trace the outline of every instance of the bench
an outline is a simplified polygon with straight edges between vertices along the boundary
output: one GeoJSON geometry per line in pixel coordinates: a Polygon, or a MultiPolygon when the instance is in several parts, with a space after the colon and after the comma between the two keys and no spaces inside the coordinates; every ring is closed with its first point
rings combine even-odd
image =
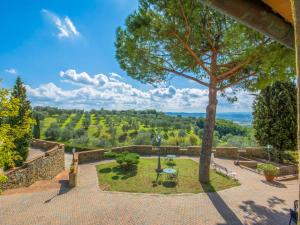
{"type": "Polygon", "coordinates": [[[227,168],[219,164],[215,163],[212,164],[213,167],[216,171],[226,175],[236,180],[237,180],[236,175],[236,173],[228,170],[227,168]]]}

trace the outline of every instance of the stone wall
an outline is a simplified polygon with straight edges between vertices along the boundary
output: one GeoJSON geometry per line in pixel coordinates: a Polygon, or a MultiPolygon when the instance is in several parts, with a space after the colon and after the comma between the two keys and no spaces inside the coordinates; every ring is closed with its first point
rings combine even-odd
{"type": "Polygon", "coordinates": [[[22,166],[5,172],[5,174],[8,178],[8,181],[5,183],[0,185],[1,189],[5,190],[5,189],[30,186],[30,185],[39,180],[49,180],[53,178],[64,169],[64,145],[53,142],[49,142],[41,140],[33,140],[31,146],[35,148],[40,148],[46,151],[44,154],[24,163],[22,166]]]}
{"type": "Polygon", "coordinates": [[[268,157],[267,153],[264,148],[260,147],[254,147],[256,148],[250,147],[246,147],[248,148],[245,148],[241,150],[239,150],[240,156],[250,158],[256,158],[267,159],[268,157]]]}
{"type": "Polygon", "coordinates": [[[298,174],[298,167],[295,165],[282,165],[284,166],[280,166],[279,169],[279,176],[284,176],[294,174],[298,174]]]}
{"type": "Polygon", "coordinates": [[[215,149],[215,154],[214,152],[215,157],[234,158],[237,158],[239,154],[238,152],[238,148],[234,147],[219,147],[215,149]]]}
{"type": "Polygon", "coordinates": [[[80,152],[75,153],[76,157],[78,157],[78,163],[80,164],[92,162],[97,161],[104,159],[104,154],[105,150],[101,149],[99,150],[95,150],[80,152]]]}

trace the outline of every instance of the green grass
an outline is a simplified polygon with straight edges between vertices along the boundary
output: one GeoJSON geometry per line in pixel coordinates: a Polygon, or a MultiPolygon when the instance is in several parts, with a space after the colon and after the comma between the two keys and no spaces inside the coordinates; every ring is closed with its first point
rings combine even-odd
{"type": "Polygon", "coordinates": [[[77,130],[81,128],[82,128],[83,123],[85,119],[86,115],[87,114],[83,113],[80,119],[77,123],[75,127],[75,130],[77,130]]]}
{"type": "Polygon", "coordinates": [[[69,124],[76,115],[75,113],[71,114],[69,116],[64,122],[61,127],[63,129],[69,124]]]}
{"type": "MultiPolygon", "coordinates": [[[[198,180],[198,163],[190,159],[178,159],[174,160],[177,165],[173,168],[179,170],[178,182],[177,186],[174,182],[169,181],[163,176],[159,178],[160,183],[156,186],[153,185],[156,179],[156,174],[155,169],[157,165],[157,159],[152,158],[152,159],[141,158],[136,171],[134,172],[125,172],[121,170],[116,162],[108,163],[97,165],[97,169],[100,187],[102,189],[113,191],[146,193],[162,193],[166,194],[177,193],[190,193],[213,192],[240,185],[239,183],[223,175],[219,174],[212,170],[211,170],[210,174],[211,180],[209,185],[201,185],[198,180]]],[[[161,160],[163,168],[169,167],[165,163],[164,159],[161,160]]]]}
{"type": "Polygon", "coordinates": [[[96,118],[94,114],[91,114],[91,122],[88,129],[88,133],[89,137],[93,136],[93,134],[97,132],[97,129],[96,118]]]}

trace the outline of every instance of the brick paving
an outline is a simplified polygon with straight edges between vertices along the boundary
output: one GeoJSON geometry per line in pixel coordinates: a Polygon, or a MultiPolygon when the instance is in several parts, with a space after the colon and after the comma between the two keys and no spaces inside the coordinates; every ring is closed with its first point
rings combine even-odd
{"type": "Polygon", "coordinates": [[[158,225],[162,224],[171,225],[235,225],[239,224],[284,225],[288,223],[288,209],[293,205],[293,201],[298,195],[298,180],[270,184],[265,182],[262,176],[241,168],[234,166],[232,160],[215,159],[217,163],[224,165],[229,169],[236,172],[242,186],[232,188],[215,193],[168,195],[123,193],[115,192],[104,192],[99,189],[95,167],[97,163],[80,165],[79,172],[79,186],[70,190],[65,188],[10,195],[4,195],[0,197],[0,225],[42,225],[47,224],[78,225],[82,224],[117,225],[158,225]]]}

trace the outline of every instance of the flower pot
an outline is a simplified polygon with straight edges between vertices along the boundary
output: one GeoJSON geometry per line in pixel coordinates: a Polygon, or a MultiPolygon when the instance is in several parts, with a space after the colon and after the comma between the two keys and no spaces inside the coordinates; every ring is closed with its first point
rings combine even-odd
{"type": "Polygon", "coordinates": [[[266,180],[270,182],[274,180],[275,176],[273,175],[268,175],[264,174],[266,179],[266,180]]]}
{"type": "Polygon", "coordinates": [[[75,173],[71,173],[70,171],[69,176],[69,187],[71,187],[72,188],[77,186],[77,174],[75,173]]]}

